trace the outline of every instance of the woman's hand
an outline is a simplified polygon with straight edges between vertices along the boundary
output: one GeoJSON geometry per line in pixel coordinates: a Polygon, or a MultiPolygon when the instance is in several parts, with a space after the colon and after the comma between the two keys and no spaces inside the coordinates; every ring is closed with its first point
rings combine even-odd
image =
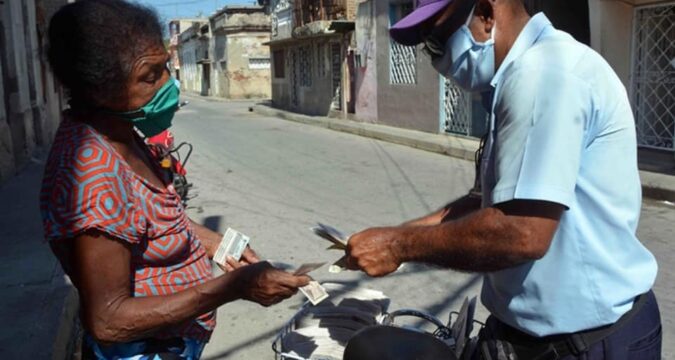
{"type": "Polygon", "coordinates": [[[239,261],[234,260],[231,256],[226,259],[227,263],[223,266],[219,265],[224,272],[230,272],[235,270],[241,267],[253,264],[258,263],[260,260],[256,252],[249,247],[251,246],[247,246],[242,255],[239,261]]]}
{"type": "Polygon", "coordinates": [[[244,266],[239,268],[231,274],[237,278],[236,282],[241,294],[241,298],[247,300],[255,302],[265,307],[270,306],[290,297],[296,293],[299,287],[307,285],[310,280],[308,276],[295,276],[291,274],[275,268],[268,262],[257,262],[248,266],[244,266]]]}

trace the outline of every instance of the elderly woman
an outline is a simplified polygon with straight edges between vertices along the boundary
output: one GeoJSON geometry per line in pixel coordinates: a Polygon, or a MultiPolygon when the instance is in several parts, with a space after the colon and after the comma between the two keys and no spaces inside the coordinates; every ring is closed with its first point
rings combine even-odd
{"type": "Polygon", "coordinates": [[[162,41],[162,28],[156,14],[148,8],[121,0],[84,0],[65,6],[54,15],[49,28],[49,60],[56,75],[69,92],[71,101],[54,141],[46,169],[41,196],[43,220],[47,240],[80,294],[82,322],[85,330],[84,357],[103,359],[180,358],[197,359],[215,327],[215,309],[221,305],[241,298],[269,306],[291,296],[310,280],[305,276],[297,277],[259,261],[252,250],[247,249],[239,263],[229,258],[229,271],[218,277],[211,276],[211,260],[222,236],[190,221],[171,183],[171,175],[159,166],[157,154],[142,138],[152,136],[169,127],[178,103],[178,90],[166,67],[168,56],[162,41]]]}

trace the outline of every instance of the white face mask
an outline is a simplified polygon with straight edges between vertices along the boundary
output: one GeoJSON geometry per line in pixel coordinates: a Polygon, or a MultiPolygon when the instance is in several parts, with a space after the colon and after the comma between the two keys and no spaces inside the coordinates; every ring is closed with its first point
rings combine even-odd
{"type": "Polygon", "coordinates": [[[481,92],[489,89],[491,81],[495,74],[494,25],[492,31],[491,38],[483,43],[477,42],[474,38],[468,26],[473,17],[473,10],[466,23],[451,36],[447,41],[445,45],[445,50],[443,55],[432,60],[433,67],[443,76],[454,79],[460,87],[472,92],[481,92]]]}

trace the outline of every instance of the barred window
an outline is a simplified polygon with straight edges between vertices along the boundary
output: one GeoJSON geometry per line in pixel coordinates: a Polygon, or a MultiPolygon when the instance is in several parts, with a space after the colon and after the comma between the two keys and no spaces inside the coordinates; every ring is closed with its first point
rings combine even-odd
{"type": "MultiPolygon", "coordinates": [[[[415,46],[405,46],[398,43],[392,39],[390,42],[390,84],[416,84],[416,72],[417,50],[415,46]]],[[[412,2],[408,2],[401,4],[390,4],[389,12],[390,20],[390,25],[394,24],[411,12],[413,8],[412,2]]]]}
{"type": "Polygon", "coordinates": [[[312,58],[311,46],[303,46],[299,48],[299,65],[300,81],[300,85],[306,87],[312,87],[312,65],[313,67],[312,58]]]}
{"type": "Polygon", "coordinates": [[[253,70],[260,69],[270,69],[270,59],[268,58],[249,58],[248,65],[250,70],[251,69],[255,69],[253,70]]]}
{"type": "Polygon", "coordinates": [[[323,77],[327,76],[327,72],[326,49],[326,44],[317,44],[317,55],[318,75],[319,77],[323,77]]]}

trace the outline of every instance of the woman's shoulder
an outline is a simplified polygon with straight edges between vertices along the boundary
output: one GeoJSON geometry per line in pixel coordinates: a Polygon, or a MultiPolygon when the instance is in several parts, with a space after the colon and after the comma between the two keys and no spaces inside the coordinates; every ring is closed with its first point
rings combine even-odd
{"type": "Polygon", "coordinates": [[[47,163],[47,169],[55,172],[61,170],[66,170],[80,176],[95,173],[109,172],[120,176],[121,166],[118,165],[119,159],[111,145],[106,142],[101,135],[88,125],[65,117],[58,130],[55,136],[47,163]]]}

